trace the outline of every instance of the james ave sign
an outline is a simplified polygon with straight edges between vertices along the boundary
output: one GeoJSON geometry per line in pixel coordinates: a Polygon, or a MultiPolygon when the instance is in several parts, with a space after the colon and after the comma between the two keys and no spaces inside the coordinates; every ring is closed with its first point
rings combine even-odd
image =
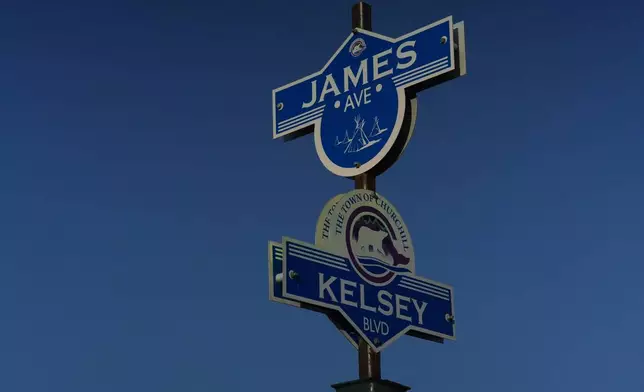
{"type": "Polygon", "coordinates": [[[385,170],[397,159],[405,145],[413,127],[411,109],[416,92],[465,73],[463,23],[453,25],[451,16],[394,39],[363,29],[354,29],[320,71],[273,90],[273,138],[292,138],[313,131],[316,150],[319,158],[327,169],[338,176],[351,177],[370,171],[377,174],[385,170]]]}

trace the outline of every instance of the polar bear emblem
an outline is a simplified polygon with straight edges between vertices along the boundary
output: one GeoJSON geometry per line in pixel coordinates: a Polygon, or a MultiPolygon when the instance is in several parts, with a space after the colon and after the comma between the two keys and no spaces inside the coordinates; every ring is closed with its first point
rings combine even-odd
{"type": "Polygon", "coordinates": [[[389,235],[386,232],[373,230],[367,226],[363,226],[359,228],[358,237],[358,242],[360,246],[360,251],[371,253],[375,252],[379,253],[384,256],[386,255],[383,249],[382,250],[383,240],[389,235]]]}

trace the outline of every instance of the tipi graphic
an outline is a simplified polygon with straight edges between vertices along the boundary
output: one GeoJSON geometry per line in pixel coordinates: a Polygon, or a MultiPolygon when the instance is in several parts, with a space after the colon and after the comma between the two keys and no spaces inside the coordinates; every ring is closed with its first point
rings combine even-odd
{"type": "Polygon", "coordinates": [[[369,137],[375,137],[380,135],[388,130],[388,128],[381,129],[379,125],[379,121],[378,117],[374,117],[374,124],[372,128],[371,135],[370,133],[369,137]]]}
{"type": "Polygon", "coordinates": [[[348,138],[348,133],[345,131],[345,137],[341,142],[336,136],[336,146],[342,145],[346,145],[344,152],[344,154],[347,154],[361,151],[378,143],[383,139],[379,138],[371,141],[370,137],[375,137],[388,130],[385,128],[384,130],[379,128],[377,116],[374,120],[374,128],[368,137],[364,131],[365,120],[358,115],[354,118],[355,128],[352,138],[348,138]]]}
{"type": "Polygon", "coordinates": [[[344,139],[340,141],[338,137],[336,136],[335,146],[345,145],[350,143],[351,139],[350,141],[348,134],[348,131],[345,130],[345,135],[344,139]]]}

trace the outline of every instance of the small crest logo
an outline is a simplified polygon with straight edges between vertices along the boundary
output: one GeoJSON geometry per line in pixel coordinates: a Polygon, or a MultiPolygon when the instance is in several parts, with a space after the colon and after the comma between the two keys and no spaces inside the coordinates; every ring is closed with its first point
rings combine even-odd
{"type": "Polygon", "coordinates": [[[415,268],[413,248],[408,230],[394,206],[381,196],[367,190],[357,190],[348,193],[341,199],[335,198],[330,201],[318,221],[318,232],[316,236],[316,244],[348,258],[355,271],[366,281],[376,286],[388,285],[399,275],[414,274],[415,268]]]}
{"type": "Polygon", "coordinates": [[[366,43],[362,38],[358,38],[351,43],[349,50],[350,52],[353,57],[358,57],[366,48],[366,43]]]}

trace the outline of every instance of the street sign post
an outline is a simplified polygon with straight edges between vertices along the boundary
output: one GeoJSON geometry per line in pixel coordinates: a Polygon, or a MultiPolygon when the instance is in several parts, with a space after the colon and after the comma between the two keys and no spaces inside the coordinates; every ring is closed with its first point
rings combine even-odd
{"type": "Polygon", "coordinates": [[[273,301],[326,314],[335,326],[359,352],[359,380],[333,385],[337,392],[406,392],[409,387],[380,378],[380,352],[401,336],[408,335],[440,343],[456,338],[453,293],[451,286],[416,275],[414,249],[409,231],[397,209],[381,195],[376,193],[375,178],[397,161],[408,144],[414,131],[417,114],[417,95],[423,90],[464,75],[466,71],[464,22],[453,23],[451,15],[396,38],[371,32],[371,6],[361,0],[352,9],[352,31],[322,68],[316,72],[273,90],[273,138],[287,141],[313,132],[316,152],[323,165],[335,175],[355,179],[355,191],[337,195],[328,201],[318,218],[314,244],[287,237],[278,242],[269,242],[269,298],[273,301]]]}

